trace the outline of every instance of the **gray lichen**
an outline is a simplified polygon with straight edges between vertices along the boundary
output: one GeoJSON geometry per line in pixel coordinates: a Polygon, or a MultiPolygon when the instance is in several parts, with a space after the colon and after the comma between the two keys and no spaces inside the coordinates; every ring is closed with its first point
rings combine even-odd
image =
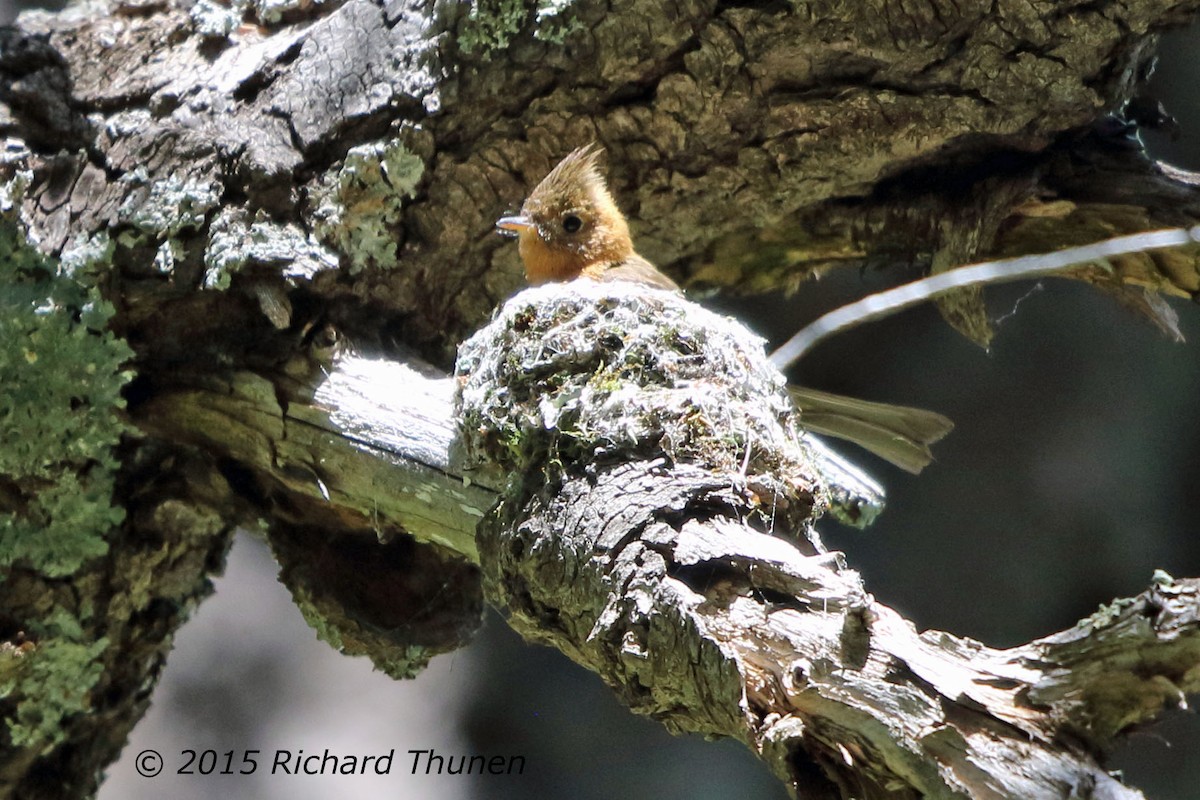
{"type": "Polygon", "coordinates": [[[533,33],[537,39],[555,44],[562,44],[568,37],[583,29],[582,23],[574,12],[575,0],[542,0],[538,4],[535,14],[536,26],[533,33]]]}
{"type": "Polygon", "coordinates": [[[258,20],[264,24],[271,25],[279,22],[287,13],[305,8],[312,5],[322,5],[322,0],[253,0],[249,3],[254,9],[258,20]]]}
{"type": "Polygon", "coordinates": [[[280,22],[288,13],[299,11],[314,5],[321,5],[324,0],[233,0],[225,4],[214,2],[210,0],[196,0],[189,8],[189,14],[198,33],[207,38],[224,38],[241,22],[248,10],[253,10],[256,20],[264,25],[273,25],[280,22]]]}
{"type": "Polygon", "coordinates": [[[129,186],[128,194],[118,210],[118,221],[132,226],[143,233],[153,237],[172,236],[185,229],[198,229],[202,227],[208,213],[219,205],[221,190],[220,184],[211,180],[178,177],[173,175],[153,180],[144,167],[139,167],[121,177],[120,182],[129,186]]]}
{"type": "Polygon", "coordinates": [[[337,268],[339,260],[337,254],[292,224],[281,224],[262,217],[248,223],[241,211],[221,212],[210,226],[208,244],[204,254],[205,268],[204,285],[209,288],[225,289],[229,286],[232,275],[248,264],[279,265],[285,277],[309,280],[320,271],[337,268]]]}
{"type": "Polygon", "coordinates": [[[226,38],[240,24],[248,4],[245,0],[240,0],[227,4],[218,3],[213,0],[197,0],[187,10],[196,30],[203,38],[214,39],[226,38]]]}
{"type": "Polygon", "coordinates": [[[369,266],[391,268],[397,264],[397,236],[395,228],[399,222],[404,200],[412,197],[424,171],[424,162],[398,138],[355,147],[349,151],[341,167],[323,178],[315,191],[314,232],[320,240],[345,255],[349,261],[349,270],[353,274],[369,266]]]}
{"type": "Polygon", "coordinates": [[[64,277],[75,278],[78,274],[85,282],[91,279],[86,277],[109,263],[114,250],[114,244],[106,231],[103,230],[91,235],[78,235],[65,246],[59,257],[59,271],[64,277]]]}

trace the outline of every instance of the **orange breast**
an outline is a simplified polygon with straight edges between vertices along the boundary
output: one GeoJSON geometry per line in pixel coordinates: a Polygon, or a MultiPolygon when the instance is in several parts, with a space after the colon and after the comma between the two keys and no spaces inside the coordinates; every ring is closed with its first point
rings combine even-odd
{"type": "Polygon", "coordinates": [[[521,232],[518,245],[520,255],[524,264],[527,281],[533,285],[554,281],[567,281],[578,277],[584,268],[586,262],[576,254],[564,249],[550,247],[540,237],[533,227],[521,232]]]}

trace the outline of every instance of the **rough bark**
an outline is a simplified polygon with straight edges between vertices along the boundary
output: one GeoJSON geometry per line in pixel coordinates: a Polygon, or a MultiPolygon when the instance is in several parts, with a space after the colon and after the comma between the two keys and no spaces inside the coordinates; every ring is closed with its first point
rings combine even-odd
{"type": "Polygon", "coordinates": [[[1166,577],[1137,598],[1117,601],[1069,630],[1007,651],[937,631],[921,632],[871,596],[838,554],[826,553],[812,526],[827,508],[829,480],[798,437],[782,380],[764,359],[762,344],[737,326],[663,292],[585,285],[524,292],[506,304],[499,318],[464,345],[461,355],[463,421],[470,451],[519,475],[479,531],[480,556],[489,596],[527,638],[548,643],[600,674],[630,708],[660,719],[673,730],[736,737],[752,748],[802,797],[1142,798],[1104,770],[1103,757],[1119,734],[1200,690],[1200,582],[1166,577]]]}
{"type": "MultiPolygon", "coordinates": [[[[407,674],[469,635],[482,602],[471,527],[502,484],[461,481],[447,423],[447,384],[420,401],[409,387],[427,385],[378,362],[427,360],[449,371],[455,345],[521,282],[513,251],[491,235],[492,221],[569,148],[595,138],[608,149],[612,183],[642,252],[689,285],[749,291],[792,286],[833,265],[951,265],[978,255],[1036,251],[1143,228],[1197,222],[1196,178],[1147,161],[1115,114],[1136,91],[1160,29],[1187,21],[1197,2],[1007,4],[775,3],[572,3],[534,6],[417,2],[175,4],[150,0],[28,16],[0,34],[0,205],[5,253],[23,253],[10,284],[51,298],[71,347],[5,351],[6,392],[40,368],[63,382],[42,406],[48,416],[111,411],[82,447],[29,464],[4,462],[0,501],[6,525],[67,524],[75,508],[46,501],[53,487],[87,485],[108,515],[100,533],[69,542],[70,558],[25,546],[1,583],[7,719],[38,713],[51,722],[8,731],[0,782],[9,796],[86,795],[142,710],[174,631],[206,588],[234,525],[264,518],[290,588],[324,637],[349,652],[366,652],[392,674],[407,674]],[[73,346],[104,338],[106,329],[126,341],[133,356],[73,346]],[[98,371],[108,392],[82,397],[64,384],[98,371]],[[386,553],[371,581],[355,582],[370,544],[386,553]],[[50,688],[67,683],[87,687],[48,712],[50,688]],[[379,396],[377,382],[383,373],[403,386],[379,396]],[[403,438],[426,422],[433,442],[403,438]],[[304,555],[315,551],[330,569],[312,570],[304,555]]],[[[1193,297],[1200,288],[1195,251],[1150,254],[1076,273],[1171,327],[1149,291],[1193,297]]],[[[947,316],[979,340],[989,335],[975,300],[950,301],[947,316]]],[[[16,332],[45,343],[43,315],[16,332]]],[[[37,427],[17,420],[4,433],[38,440],[37,427]]],[[[746,716],[714,698],[712,713],[727,722],[746,716]]]]}

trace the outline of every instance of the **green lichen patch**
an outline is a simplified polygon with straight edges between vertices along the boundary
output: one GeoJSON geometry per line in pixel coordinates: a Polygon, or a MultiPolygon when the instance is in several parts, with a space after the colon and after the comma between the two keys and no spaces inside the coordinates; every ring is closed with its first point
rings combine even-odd
{"type": "Polygon", "coordinates": [[[489,56],[494,52],[506,48],[513,37],[517,35],[523,27],[526,17],[525,3],[520,0],[476,0],[470,4],[470,9],[460,28],[457,43],[463,52],[475,55],[489,56]]]}
{"type": "Polygon", "coordinates": [[[98,294],[90,269],[108,251],[103,241],[80,246],[73,260],[57,265],[26,245],[11,216],[0,218],[0,443],[0,477],[6,489],[0,502],[0,568],[16,564],[52,577],[71,573],[87,560],[106,553],[106,534],[123,519],[123,510],[111,504],[116,459],[112,451],[125,427],[116,413],[124,405],[120,393],[130,374],[122,366],[133,354],[126,344],[105,329],[114,309],[98,294]]]}
{"type": "Polygon", "coordinates": [[[325,176],[314,191],[313,229],[318,239],[347,257],[352,275],[367,267],[392,268],[397,264],[398,237],[396,229],[399,222],[404,200],[413,196],[424,171],[424,162],[399,139],[353,147],[347,154],[341,167],[325,176]]]}
{"type": "Polygon", "coordinates": [[[506,49],[514,38],[528,25],[532,25],[533,34],[536,39],[560,45],[570,36],[582,28],[582,24],[574,12],[575,0],[540,0],[531,12],[526,3],[521,0],[474,0],[460,26],[456,40],[458,46],[464,53],[490,58],[493,53],[506,49]]]}
{"type": "Polygon", "coordinates": [[[14,710],[4,718],[8,735],[14,746],[51,747],[63,740],[66,717],[87,710],[90,704],[90,691],[100,678],[103,671],[101,656],[109,643],[105,637],[89,644],[77,618],[59,606],[45,613],[45,622],[32,624],[29,632],[34,638],[18,646],[7,646],[0,650],[0,696],[12,703],[14,710]]]}
{"type": "Polygon", "coordinates": [[[535,15],[536,24],[534,35],[537,39],[555,44],[562,44],[568,37],[583,29],[582,23],[574,12],[575,0],[544,0],[538,3],[535,15]]]}
{"type": "Polygon", "coordinates": [[[104,638],[89,644],[58,638],[45,641],[27,650],[15,650],[0,654],[8,662],[0,673],[0,698],[19,698],[14,711],[6,720],[8,736],[14,747],[51,747],[63,741],[65,728],[64,720],[71,715],[86,711],[90,704],[90,691],[103,674],[103,666],[99,657],[108,646],[108,640],[104,638]]]}

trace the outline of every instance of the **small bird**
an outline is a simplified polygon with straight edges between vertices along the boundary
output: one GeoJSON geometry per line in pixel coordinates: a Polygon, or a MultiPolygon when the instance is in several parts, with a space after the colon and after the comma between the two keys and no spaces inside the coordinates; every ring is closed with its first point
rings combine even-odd
{"type": "MultiPolygon", "coordinates": [[[[588,278],[599,281],[627,281],[682,293],[678,285],[635,251],[626,220],[614,201],[597,166],[601,149],[589,144],[570,153],[550,171],[526,199],[519,214],[500,218],[496,224],[499,232],[516,236],[526,278],[532,284],[588,278]]],[[[800,412],[801,425],[811,431],[852,441],[908,472],[917,473],[933,460],[929,447],[952,430],[954,424],[941,414],[921,409],[867,401],[789,385],[789,391],[800,412]]]]}

